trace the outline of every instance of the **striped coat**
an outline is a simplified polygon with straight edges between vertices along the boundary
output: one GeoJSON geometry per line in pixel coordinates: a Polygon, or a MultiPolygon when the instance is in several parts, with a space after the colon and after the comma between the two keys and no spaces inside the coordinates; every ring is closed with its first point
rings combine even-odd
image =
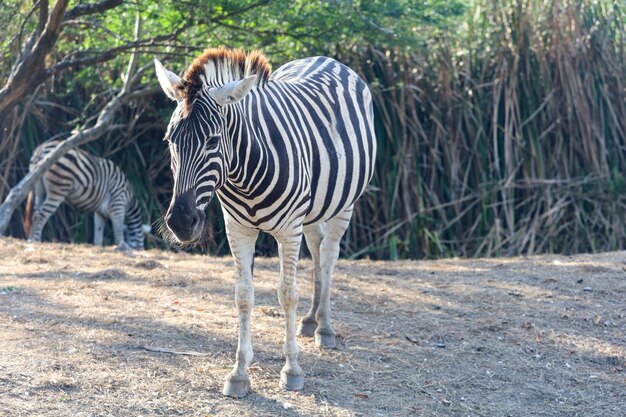
{"type": "Polygon", "coordinates": [[[238,351],[234,370],[226,379],[224,394],[237,397],[245,395],[249,388],[246,367],[252,357],[249,329],[253,301],[252,272],[254,246],[259,230],[269,233],[278,240],[281,268],[278,296],[286,317],[285,366],[281,374],[281,386],[287,389],[301,389],[304,379],[297,358],[295,315],[298,291],[295,275],[301,240],[304,235],[315,264],[311,310],[302,318],[297,334],[316,337],[317,345],[334,348],[336,341],[330,318],[330,284],[333,269],[339,253],[339,243],[349,223],[354,203],[364,191],[373,173],[376,148],[371,95],[367,86],[355,72],[331,58],[315,57],[290,62],[273,73],[263,54],[223,49],[209,49],[192,63],[181,79],[156,61],[158,80],[167,95],[178,102],[165,135],[171,153],[174,184],[172,200],[165,218],[167,226],[176,240],[186,243],[197,241],[203,234],[204,210],[213,196],[217,195],[223,209],[227,233],[236,268],[236,300],[240,314],[238,351]]]}
{"type": "MultiPolygon", "coordinates": [[[[49,169],[28,196],[25,220],[25,231],[30,241],[40,241],[43,228],[48,219],[64,201],[76,208],[94,214],[94,245],[102,245],[105,218],[112,221],[115,243],[119,246],[129,246],[136,249],[143,249],[146,227],[142,224],[140,208],[124,173],[110,160],[98,157],[79,149],[72,149],[49,169]]],[[[30,161],[31,170],[58,145],[59,141],[49,141],[42,144],[35,149],[30,161]]]]}

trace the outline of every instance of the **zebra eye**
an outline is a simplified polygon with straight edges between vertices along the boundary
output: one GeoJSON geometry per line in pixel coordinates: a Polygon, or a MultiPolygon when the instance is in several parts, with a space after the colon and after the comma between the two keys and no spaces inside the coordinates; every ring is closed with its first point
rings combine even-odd
{"type": "Polygon", "coordinates": [[[211,150],[215,148],[216,148],[219,143],[220,139],[220,137],[219,135],[215,135],[208,138],[206,145],[207,150],[211,150]]]}

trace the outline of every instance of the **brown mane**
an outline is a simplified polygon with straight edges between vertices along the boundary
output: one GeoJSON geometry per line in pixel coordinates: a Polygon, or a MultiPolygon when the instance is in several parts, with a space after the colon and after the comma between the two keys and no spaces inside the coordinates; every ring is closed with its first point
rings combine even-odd
{"type": "Polygon", "coordinates": [[[240,49],[210,48],[204,51],[186,70],[182,78],[182,82],[178,89],[184,100],[190,103],[205,84],[211,86],[219,86],[231,81],[242,79],[253,74],[257,75],[257,86],[263,86],[267,81],[271,73],[271,65],[263,54],[257,51],[246,52],[240,49]]]}

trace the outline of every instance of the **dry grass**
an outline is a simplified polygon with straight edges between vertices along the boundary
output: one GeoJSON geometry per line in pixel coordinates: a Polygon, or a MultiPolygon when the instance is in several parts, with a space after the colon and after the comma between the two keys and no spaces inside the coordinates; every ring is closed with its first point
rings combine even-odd
{"type": "MultiPolygon", "coordinates": [[[[545,256],[527,258],[409,262],[340,261],[337,269],[334,296],[335,324],[342,341],[337,351],[320,351],[309,339],[301,339],[301,364],[307,375],[305,390],[300,393],[283,392],[277,387],[282,361],[283,318],[276,297],[277,259],[256,260],[256,305],[253,322],[255,361],[250,370],[254,393],[241,401],[221,397],[222,380],[232,365],[236,341],[236,324],[230,259],[151,251],[127,255],[85,245],[33,244],[11,239],[0,239],[0,414],[15,416],[168,415],[203,416],[336,416],[615,416],[622,415],[626,401],[626,291],[625,252],[567,257],[545,256]],[[144,346],[208,353],[204,356],[186,356],[146,351],[144,346]]],[[[299,312],[304,313],[310,291],[307,279],[311,262],[304,260],[299,271],[302,295],[299,312]]]]}
{"type": "Polygon", "coordinates": [[[465,29],[444,36],[424,49],[376,45],[348,53],[339,59],[360,70],[371,85],[375,107],[378,143],[378,155],[371,190],[356,206],[343,253],[384,259],[438,257],[455,254],[465,257],[515,256],[545,253],[573,253],[621,250],[626,248],[626,226],[622,220],[626,204],[626,146],[626,5],[625,1],[566,0],[475,0],[465,29]]]}

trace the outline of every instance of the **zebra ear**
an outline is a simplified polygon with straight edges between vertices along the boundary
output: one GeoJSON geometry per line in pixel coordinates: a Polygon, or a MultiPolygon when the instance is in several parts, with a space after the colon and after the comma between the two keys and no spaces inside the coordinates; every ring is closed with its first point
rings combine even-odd
{"type": "Polygon", "coordinates": [[[209,90],[209,94],[219,105],[225,106],[236,102],[242,99],[251,90],[255,83],[258,75],[252,75],[244,79],[230,82],[220,87],[209,90]]]}
{"type": "Polygon", "coordinates": [[[181,84],[181,79],[175,74],[168,70],[156,59],[154,60],[156,73],[159,82],[165,94],[173,100],[180,101],[182,98],[179,92],[176,87],[181,84]]]}

